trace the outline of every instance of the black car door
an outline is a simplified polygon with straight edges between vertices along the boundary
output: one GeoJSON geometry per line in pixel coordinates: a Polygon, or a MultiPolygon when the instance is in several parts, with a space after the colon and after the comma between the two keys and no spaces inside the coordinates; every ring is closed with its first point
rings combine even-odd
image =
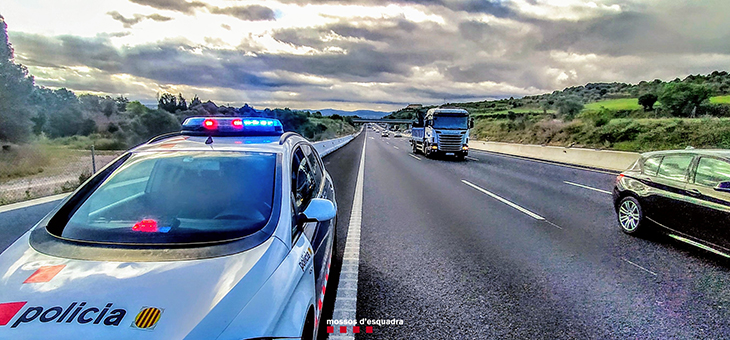
{"type": "Polygon", "coordinates": [[[722,159],[703,155],[699,160],[693,172],[692,180],[687,187],[687,193],[691,196],[689,213],[687,223],[691,225],[694,232],[692,235],[708,243],[730,250],[730,193],[715,190],[716,185],[721,182],[730,181],[730,163],[722,159]]]}
{"type": "Polygon", "coordinates": [[[647,199],[648,203],[646,209],[648,217],[666,227],[672,229],[682,232],[686,232],[686,226],[685,222],[688,209],[685,190],[690,166],[694,157],[692,154],[669,154],[662,157],[661,161],[657,170],[656,176],[646,179],[646,184],[650,186],[650,193],[647,199]]]}

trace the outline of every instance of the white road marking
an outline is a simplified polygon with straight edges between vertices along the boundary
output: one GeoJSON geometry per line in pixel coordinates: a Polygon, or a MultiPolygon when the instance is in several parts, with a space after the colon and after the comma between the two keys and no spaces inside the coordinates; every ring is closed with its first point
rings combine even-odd
{"type": "Polygon", "coordinates": [[[541,216],[536,214],[508,200],[501,197],[482,188],[465,180],[460,180],[465,184],[481,192],[490,196],[495,199],[499,200],[499,201],[508,205],[522,212],[535,219],[540,220],[546,220],[541,216]]]}
{"type": "Polygon", "coordinates": [[[396,149],[400,149],[396,146],[392,146],[396,149]]]}
{"type": "MultiPolygon", "coordinates": [[[[362,219],[365,156],[367,139],[365,140],[362,151],[351,213],[341,268],[341,274],[348,273],[351,280],[357,281],[358,277],[360,249],[360,234],[362,219]]],[[[357,288],[344,288],[343,281],[338,282],[337,290],[332,318],[334,320],[355,320],[356,316],[357,296],[357,288]]],[[[354,334],[349,333],[345,335],[339,335],[338,338],[354,340],[354,334]]]]}
{"type": "Polygon", "coordinates": [[[20,209],[40,204],[56,201],[63,199],[70,194],[64,193],[62,194],[54,195],[26,201],[5,205],[0,206],[0,213],[2,213],[13,210],[20,209]]]}
{"type": "Polygon", "coordinates": [[[612,193],[609,191],[604,190],[595,188],[589,186],[583,185],[580,184],[567,181],[564,181],[565,184],[573,185],[574,186],[599,192],[611,195],[612,193]]]}
{"type": "Polygon", "coordinates": [[[386,144],[390,145],[389,142],[386,141],[386,144]]]}
{"type": "Polygon", "coordinates": [[[410,156],[420,161],[422,159],[419,157],[411,154],[407,154],[410,156]]]}
{"type": "Polygon", "coordinates": [[[656,276],[658,275],[654,272],[639,265],[627,259],[622,257],[621,259],[626,262],[648,273],[654,276],[656,276]]]}
{"type": "Polygon", "coordinates": [[[478,159],[468,156],[464,157],[469,160],[476,161],[478,161],[478,159]]]}
{"type": "Polygon", "coordinates": [[[373,137],[369,137],[369,139],[375,139],[373,137]]]}

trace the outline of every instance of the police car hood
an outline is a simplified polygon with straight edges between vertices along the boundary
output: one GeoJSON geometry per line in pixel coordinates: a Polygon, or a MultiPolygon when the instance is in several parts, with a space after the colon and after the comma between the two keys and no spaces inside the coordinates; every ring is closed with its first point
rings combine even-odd
{"type": "Polygon", "coordinates": [[[0,255],[0,339],[40,339],[44,338],[73,339],[85,338],[106,339],[184,339],[193,329],[203,327],[211,339],[219,335],[247,303],[286,256],[287,248],[278,238],[272,237],[257,247],[238,254],[214,258],[188,261],[148,262],[133,263],[73,260],[44,255],[30,248],[27,233],[0,255]]]}

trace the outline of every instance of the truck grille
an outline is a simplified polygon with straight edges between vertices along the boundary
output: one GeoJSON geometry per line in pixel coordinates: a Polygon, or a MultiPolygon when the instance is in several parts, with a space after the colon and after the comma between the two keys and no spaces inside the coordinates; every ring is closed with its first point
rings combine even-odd
{"type": "Polygon", "coordinates": [[[461,151],[462,143],[462,135],[445,135],[441,134],[439,137],[439,150],[446,152],[452,152],[461,151]]]}

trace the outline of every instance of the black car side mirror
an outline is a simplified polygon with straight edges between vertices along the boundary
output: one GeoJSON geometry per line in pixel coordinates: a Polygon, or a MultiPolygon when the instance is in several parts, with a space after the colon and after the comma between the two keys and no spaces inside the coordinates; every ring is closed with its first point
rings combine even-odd
{"type": "Polygon", "coordinates": [[[470,118],[469,123],[469,128],[473,128],[474,126],[474,119],[472,118],[470,118]]]}
{"type": "Polygon", "coordinates": [[[716,191],[718,191],[730,193],[730,181],[719,182],[718,185],[713,189],[716,191]]]}

